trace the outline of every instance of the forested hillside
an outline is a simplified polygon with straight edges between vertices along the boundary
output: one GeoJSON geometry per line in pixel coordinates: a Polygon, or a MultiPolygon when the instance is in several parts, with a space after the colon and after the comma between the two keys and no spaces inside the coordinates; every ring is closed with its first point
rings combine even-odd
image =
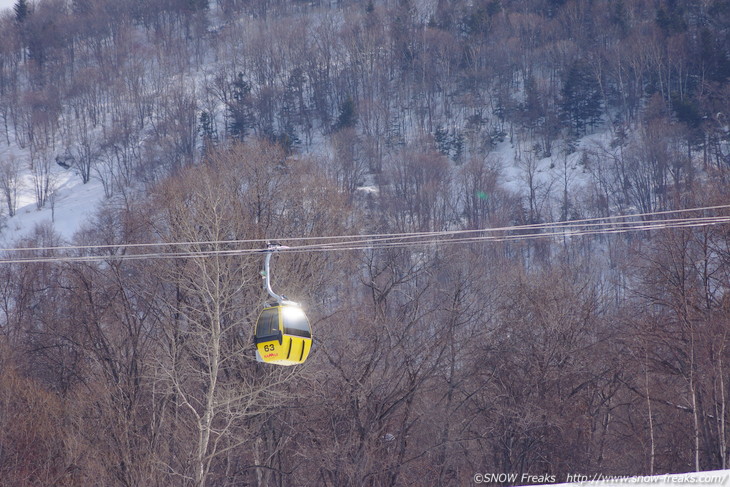
{"type": "Polygon", "coordinates": [[[730,3],[725,0],[435,0],[308,1],[290,0],[19,0],[0,20],[0,237],[10,234],[22,195],[32,194],[38,210],[52,207],[59,173],[104,185],[104,205],[68,242],[49,223],[17,238],[0,256],[0,486],[471,485],[477,472],[547,474],[562,482],[568,474],[628,475],[729,468],[730,451],[730,225],[695,219],[730,215],[730,3]],[[305,365],[283,368],[255,362],[252,327],[267,297],[259,273],[267,239],[295,248],[274,256],[273,287],[303,304],[314,326],[314,347],[305,365]],[[343,236],[369,235],[351,246],[343,236]],[[491,233],[444,233],[499,228],[491,233]]]}

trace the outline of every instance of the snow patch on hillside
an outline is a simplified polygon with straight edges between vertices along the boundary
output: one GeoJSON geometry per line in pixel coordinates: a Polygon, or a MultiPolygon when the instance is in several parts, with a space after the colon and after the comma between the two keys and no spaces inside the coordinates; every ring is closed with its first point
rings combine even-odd
{"type": "MultiPolygon", "coordinates": [[[[53,191],[44,208],[37,209],[33,180],[27,170],[23,170],[22,183],[18,198],[16,214],[13,218],[7,217],[7,208],[3,206],[0,210],[0,222],[5,228],[0,227],[0,245],[9,249],[18,239],[29,234],[38,225],[50,223],[54,229],[65,241],[70,242],[75,232],[94,215],[104,197],[103,186],[98,179],[93,178],[87,184],[83,184],[80,176],[71,169],[65,169],[54,164],[51,173],[53,191]]],[[[15,153],[12,157],[18,157],[22,161],[26,160],[22,154],[15,153]]],[[[8,150],[0,151],[0,157],[7,157],[8,150]]]]}
{"type": "Polygon", "coordinates": [[[0,15],[9,9],[12,9],[15,4],[17,0],[0,0],[0,15]]]}

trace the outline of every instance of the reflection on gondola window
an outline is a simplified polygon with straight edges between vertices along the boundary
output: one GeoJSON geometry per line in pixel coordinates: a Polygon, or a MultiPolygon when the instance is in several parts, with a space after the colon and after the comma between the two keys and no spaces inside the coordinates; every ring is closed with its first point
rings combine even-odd
{"type": "Polygon", "coordinates": [[[284,306],[282,309],[284,328],[284,335],[292,335],[304,337],[311,337],[310,327],[305,314],[300,308],[292,306],[284,306]]]}

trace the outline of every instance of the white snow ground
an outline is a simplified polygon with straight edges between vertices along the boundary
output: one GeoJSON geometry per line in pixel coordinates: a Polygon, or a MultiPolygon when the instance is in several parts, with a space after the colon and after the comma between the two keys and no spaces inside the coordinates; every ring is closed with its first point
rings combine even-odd
{"type": "Polygon", "coordinates": [[[0,0],[0,13],[8,9],[11,9],[15,4],[17,0],[0,0]]]}
{"type": "Polygon", "coordinates": [[[96,211],[100,202],[103,198],[103,189],[100,181],[92,179],[87,185],[82,184],[78,176],[70,174],[64,181],[59,181],[55,193],[55,205],[48,203],[45,208],[38,210],[34,200],[19,206],[15,217],[6,219],[7,228],[0,233],[0,241],[16,239],[29,234],[36,225],[50,222],[56,232],[60,234],[63,239],[70,242],[74,234],[96,211]]]}
{"type": "MultiPolygon", "coordinates": [[[[4,200],[0,201],[0,248],[11,248],[18,239],[31,233],[35,226],[47,222],[51,223],[55,231],[66,241],[70,242],[75,232],[94,215],[104,197],[103,186],[99,180],[93,177],[87,184],[83,184],[80,176],[72,169],[64,169],[53,162],[51,173],[51,178],[54,189],[54,203],[48,202],[44,208],[37,209],[32,180],[27,169],[21,169],[23,183],[18,196],[16,215],[8,218],[4,200]]],[[[18,159],[23,163],[28,158],[26,153],[14,146],[8,147],[0,142],[0,160],[11,157],[18,159]]]]}

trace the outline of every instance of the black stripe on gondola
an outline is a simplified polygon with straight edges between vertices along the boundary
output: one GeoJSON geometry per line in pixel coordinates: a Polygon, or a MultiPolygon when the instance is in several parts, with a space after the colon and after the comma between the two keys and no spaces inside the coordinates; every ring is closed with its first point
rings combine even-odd
{"type": "Polygon", "coordinates": [[[286,359],[288,360],[290,356],[292,348],[292,344],[293,340],[289,339],[289,348],[286,359]]]}
{"type": "Polygon", "coordinates": [[[301,363],[305,352],[305,349],[307,345],[306,341],[303,340],[302,343],[301,352],[299,360],[300,364],[301,363]]]}

